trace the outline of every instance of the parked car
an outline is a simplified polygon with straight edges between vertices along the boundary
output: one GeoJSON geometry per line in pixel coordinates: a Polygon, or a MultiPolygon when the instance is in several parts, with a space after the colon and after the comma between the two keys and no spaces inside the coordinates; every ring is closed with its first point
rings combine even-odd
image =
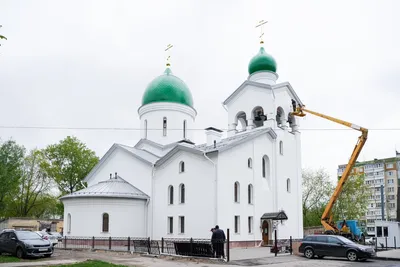
{"type": "Polygon", "coordinates": [[[19,258],[24,258],[27,256],[39,257],[43,256],[46,257],[50,257],[53,253],[53,247],[52,243],[48,240],[44,239],[36,233],[31,231],[5,230],[0,235],[0,253],[9,253],[15,255],[19,258]]]}
{"type": "Polygon", "coordinates": [[[324,256],[341,257],[345,257],[351,261],[358,261],[356,260],[364,261],[368,259],[377,256],[374,248],[358,244],[346,238],[341,236],[331,235],[309,235],[304,238],[299,248],[299,253],[304,253],[305,257],[310,259],[316,256],[319,258],[323,258],[324,256]]]}
{"type": "Polygon", "coordinates": [[[58,240],[59,242],[62,241],[63,237],[61,234],[62,233],[54,232],[50,232],[51,235],[55,236],[58,240]]]}
{"type": "Polygon", "coordinates": [[[48,240],[53,244],[53,246],[57,245],[58,243],[58,238],[55,236],[47,232],[43,231],[36,231],[36,233],[40,235],[43,239],[48,240]]]}

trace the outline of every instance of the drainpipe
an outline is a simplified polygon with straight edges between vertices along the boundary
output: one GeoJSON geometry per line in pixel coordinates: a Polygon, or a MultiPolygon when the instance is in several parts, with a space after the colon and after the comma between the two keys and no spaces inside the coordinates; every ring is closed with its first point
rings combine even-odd
{"type": "Polygon", "coordinates": [[[149,228],[148,225],[149,217],[148,219],[149,213],[149,205],[150,199],[149,197],[146,201],[146,210],[145,219],[146,233],[146,237],[148,237],[149,228]]]}
{"type": "MultiPolygon", "coordinates": [[[[151,183],[151,197],[149,198],[153,199],[153,201],[151,207],[151,225],[150,238],[153,239],[154,220],[154,195],[155,197],[154,190],[154,186],[155,168],[155,164],[152,164],[152,168],[151,183]]],[[[149,203],[150,202],[146,203],[149,204],[149,203]]]]}
{"type": "Polygon", "coordinates": [[[213,224],[217,225],[218,223],[218,192],[217,175],[217,164],[210,159],[206,154],[206,152],[204,152],[203,155],[206,159],[212,163],[214,167],[215,177],[214,184],[215,182],[215,193],[214,193],[215,213],[214,217],[215,219],[215,223],[213,224]]]}

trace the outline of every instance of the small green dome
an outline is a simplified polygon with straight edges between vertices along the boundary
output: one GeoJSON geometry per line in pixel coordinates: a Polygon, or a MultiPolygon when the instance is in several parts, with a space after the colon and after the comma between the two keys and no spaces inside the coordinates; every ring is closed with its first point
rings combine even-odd
{"type": "Polygon", "coordinates": [[[258,71],[267,71],[276,72],[277,66],[277,64],[275,60],[272,56],[265,52],[265,48],[261,47],[258,54],[257,54],[251,59],[248,67],[248,71],[250,75],[258,71]]]}
{"type": "Polygon", "coordinates": [[[167,68],[164,73],[164,74],[157,77],[152,81],[150,83],[147,87],[142,98],[142,105],[158,102],[170,102],[182,104],[193,107],[193,101],[191,93],[189,89],[185,83],[179,78],[173,75],[171,69],[167,68]]]}

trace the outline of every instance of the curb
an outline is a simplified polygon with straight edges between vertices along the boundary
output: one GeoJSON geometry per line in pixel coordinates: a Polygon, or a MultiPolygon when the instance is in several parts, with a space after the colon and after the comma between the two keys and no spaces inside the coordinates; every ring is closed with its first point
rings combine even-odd
{"type": "Polygon", "coordinates": [[[377,257],[379,256],[372,258],[370,259],[373,260],[377,260],[392,261],[400,261],[400,258],[383,257],[377,257]]]}

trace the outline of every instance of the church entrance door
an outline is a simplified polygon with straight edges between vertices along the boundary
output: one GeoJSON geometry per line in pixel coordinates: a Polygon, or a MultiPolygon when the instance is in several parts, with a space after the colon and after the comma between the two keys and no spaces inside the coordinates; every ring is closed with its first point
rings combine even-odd
{"type": "Polygon", "coordinates": [[[263,243],[264,245],[268,245],[269,241],[269,225],[267,221],[268,220],[264,220],[262,226],[262,233],[263,243]]]}

